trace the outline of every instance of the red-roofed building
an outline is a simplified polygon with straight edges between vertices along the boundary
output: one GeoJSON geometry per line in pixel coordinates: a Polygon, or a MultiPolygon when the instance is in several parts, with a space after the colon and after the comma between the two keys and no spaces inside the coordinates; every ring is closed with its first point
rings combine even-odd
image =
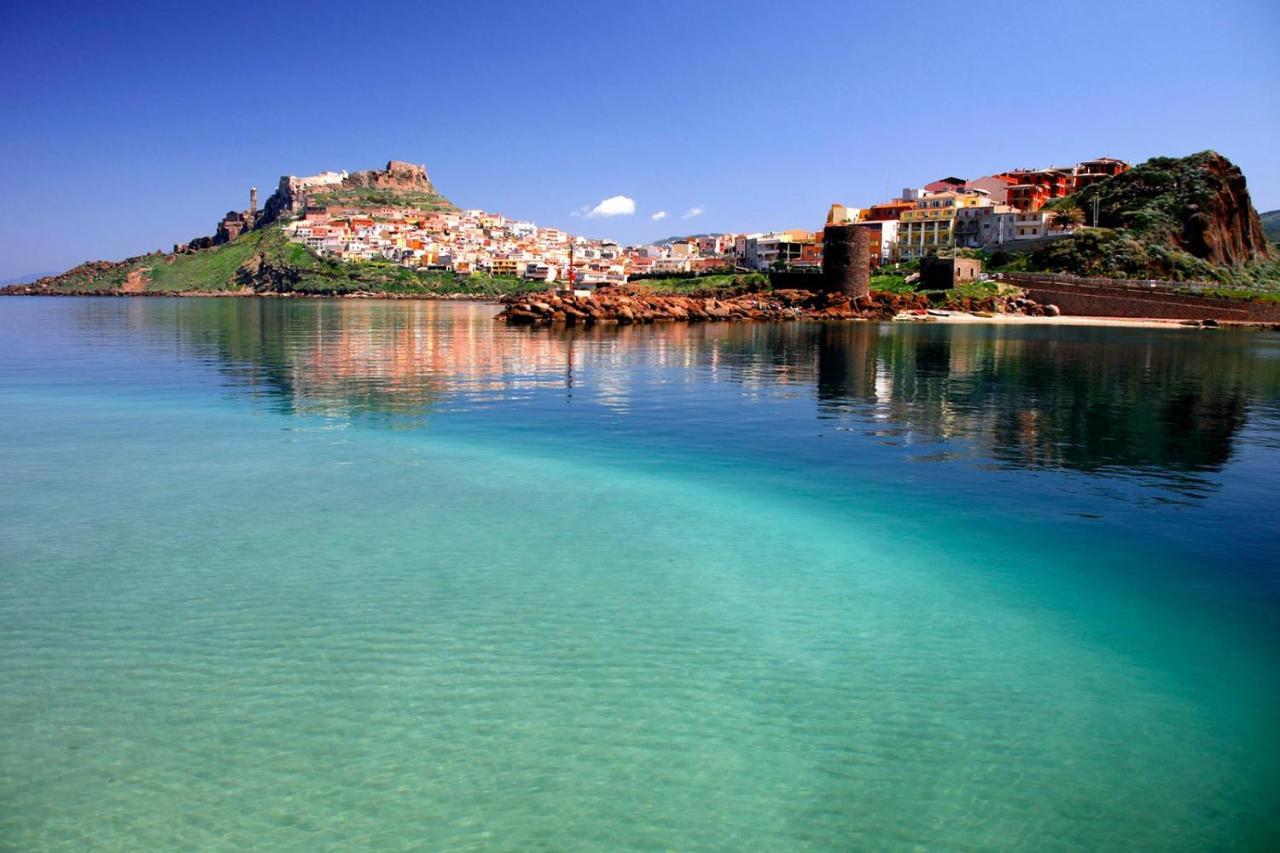
{"type": "Polygon", "coordinates": [[[1019,181],[1007,174],[987,176],[969,181],[965,185],[965,189],[972,191],[985,191],[993,203],[1000,204],[1007,204],[1008,188],[1019,181]]]}
{"type": "Polygon", "coordinates": [[[967,182],[963,179],[955,177],[947,177],[927,184],[922,188],[927,192],[936,192],[957,191],[964,188],[967,182]]]}

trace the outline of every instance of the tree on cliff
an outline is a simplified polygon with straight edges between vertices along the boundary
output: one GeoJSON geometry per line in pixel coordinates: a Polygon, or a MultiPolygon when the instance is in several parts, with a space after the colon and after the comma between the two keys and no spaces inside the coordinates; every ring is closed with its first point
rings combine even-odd
{"type": "Polygon", "coordinates": [[[1049,224],[1055,228],[1066,230],[1074,229],[1084,223],[1085,219],[1084,211],[1080,207],[1073,205],[1057,207],[1049,218],[1049,224]]]}
{"type": "Polygon", "coordinates": [[[1230,282],[1269,277],[1275,252],[1265,236],[1240,169],[1216,152],[1207,151],[1181,158],[1156,157],[1120,175],[1098,182],[1054,203],[1055,216],[1069,209],[1092,210],[1096,201],[1100,229],[1087,229],[1035,251],[1030,258],[1030,268],[1081,274],[1147,278],[1208,279],[1230,282]]]}

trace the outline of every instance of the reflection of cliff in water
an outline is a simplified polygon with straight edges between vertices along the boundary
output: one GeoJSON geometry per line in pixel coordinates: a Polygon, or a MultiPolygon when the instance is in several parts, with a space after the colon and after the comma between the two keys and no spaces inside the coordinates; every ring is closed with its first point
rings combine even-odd
{"type": "Polygon", "coordinates": [[[1162,330],[1106,329],[1104,342],[1095,328],[1003,329],[992,327],[906,327],[884,335],[884,326],[826,325],[820,332],[818,393],[820,409],[828,417],[860,416],[891,423],[896,432],[918,441],[959,438],[971,441],[1001,463],[1030,467],[1051,466],[1093,471],[1112,467],[1190,471],[1217,469],[1230,458],[1234,435],[1244,426],[1251,391],[1274,392],[1277,368],[1253,356],[1251,337],[1224,335],[1217,338],[1162,330]]]}

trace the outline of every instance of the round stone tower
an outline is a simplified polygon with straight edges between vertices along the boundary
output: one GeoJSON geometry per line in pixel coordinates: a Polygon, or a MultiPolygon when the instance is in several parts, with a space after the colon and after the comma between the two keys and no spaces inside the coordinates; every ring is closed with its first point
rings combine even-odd
{"type": "Polygon", "coordinates": [[[867,228],[854,225],[826,225],[823,240],[823,290],[828,293],[840,293],[852,297],[864,297],[869,295],[869,236],[867,228]]]}

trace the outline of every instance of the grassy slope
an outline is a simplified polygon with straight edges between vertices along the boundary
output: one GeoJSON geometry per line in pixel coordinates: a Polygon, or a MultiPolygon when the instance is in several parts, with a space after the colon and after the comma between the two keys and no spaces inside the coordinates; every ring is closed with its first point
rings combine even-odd
{"type": "Polygon", "coordinates": [[[196,252],[174,255],[153,254],[115,264],[85,264],[59,276],[56,289],[71,292],[89,292],[119,289],[133,271],[144,271],[148,276],[147,291],[161,293],[186,292],[221,292],[242,289],[235,276],[242,264],[259,254],[267,265],[279,273],[271,286],[255,281],[255,289],[338,295],[353,292],[490,296],[544,290],[546,285],[512,278],[477,275],[468,277],[440,271],[418,271],[387,262],[344,263],[321,257],[298,244],[289,243],[278,224],[239,236],[235,241],[196,252]]]}
{"type": "Polygon", "coordinates": [[[1280,288],[1280,260],[1262,260],[1236,267],[1216,266],[1177,247],[1176,235],[1181,234],[1188,211],[1204,210],[1220,188],[1220,178],[1211,170],[1214,152],[1203,152],[1183,158],[1156,157],[1115,178],[1104,180],[1054,204],[1090,211],[1096,198],[1103,228],[1082,228],[1077,234],[1001,263],[997,268],[1069,272],[1078,275],[1204,281],[1215,282],[1238,293],[1271,293],[1280,288]]]}
{"type": "Polygon", "coordinates": [[[96,270],[90,271],[87,264],[72,269],[58,276],[59,284],[58,289],[73,292],[91,292],[117,289],[123,285],[128,273],[141,264],[136,262],[118,264],[109,269],[100,271],[96,270]]]}
{"type": "Polygon", "coordinates": [[[271,229],[245,234],[230,243],[193,253],[173,256],[171,264],[163,256],[150,264],[150,281],[147,289],[151,291],[170,292],[201,290],[230,290],[238,287],[233,281],[236,270],[257,251],[271,229]]]}
{"type": "Polygon", "coordinates": [[[387,206],[412,207],[426,211],[455,210],[456,206],[441,194],[425,192],[356,187],[344,187],[313,195],[309,200],[309,204],[317,206],[342,205],[360,209],[387,206]]]}

